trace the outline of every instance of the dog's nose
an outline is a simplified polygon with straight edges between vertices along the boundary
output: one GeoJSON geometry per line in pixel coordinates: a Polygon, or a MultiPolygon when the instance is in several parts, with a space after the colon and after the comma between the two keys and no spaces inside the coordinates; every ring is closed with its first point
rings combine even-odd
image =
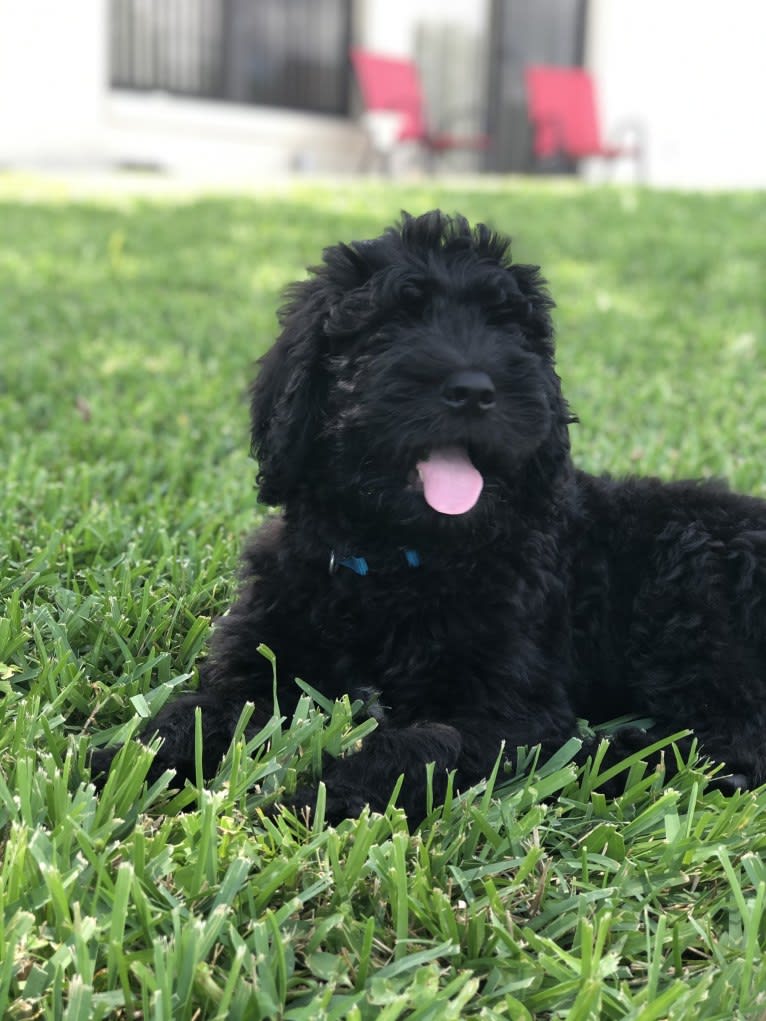
{"type": "Polygon", "coordinates": [[[485,412],[491,409],[495,403],[495,387],[489,375],[483,371],[475,370],[458,370],[450,375],[444,383],[442,389],[442,398],[445,404],[452,409],[458,411],[485,412]]]}

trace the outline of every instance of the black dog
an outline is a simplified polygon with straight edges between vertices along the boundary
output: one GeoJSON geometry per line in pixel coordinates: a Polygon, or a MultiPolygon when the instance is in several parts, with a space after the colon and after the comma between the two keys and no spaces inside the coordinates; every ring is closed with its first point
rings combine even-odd
{"type": "Polygon", "coordinates": [[[425,811],[426,763],[433,762],[435,795],[441,796],[450,770],[461,788],[489,774],[501,747],[540,744],[546,756],[576,732],[577,716],[596,722],[631,713],[656,720],[644,742],[691,727],[708,756],[724,763],[734,786],[758,784],[766,779],[766,503],[705,483],[592,477],[572,467],[567,426],[573,421],[555,371],[550,301],[535,267],[510,264],[509,240],[436,211],[404,221],[374,240],[330,247],[311,278],[292,287],[281,315],[282,334],[264,359],[252,392],[252,442],[259,465],[260,500],[285,509],[258,531],[245,555],[242,591],[230,612],[218,624],[199,690],[172,701],[150,728],[165,740],[153,768],[193,776],[195,707],[202,707],[205,772],[214,773],[245,701],[255,702],[254,726],[262,725],[272,712],[272,669],[256,649],[263,642],[277,654],[280,710],[290,715],[299,694],[293,678],[301,677],[329,697],[375,693],[379,725],[355,755],[331,761],[324,772],[331,820],[385,805],[399,774],[404,774],[401,802],[414,821],[425,811]]]}

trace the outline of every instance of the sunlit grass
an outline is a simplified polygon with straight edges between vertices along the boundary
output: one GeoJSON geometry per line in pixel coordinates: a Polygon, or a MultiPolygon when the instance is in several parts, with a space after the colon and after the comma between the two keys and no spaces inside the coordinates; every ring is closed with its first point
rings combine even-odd
{"type": "Polygon", "coordinates": [[[229,605],[242,538],[257,520],[247,433],[246,387],[255,360],[273,338],[280,289],[335,240],[374,235],[404,208],[417,212],[435,205],[492,223],[514,235],[516,258],[542,264],[558,304],[559,373],[581,423],[572,430],[576,459],[588,469],[686,475],[723,474],[749,492],[766,494],[763,458],[766,412],[763,264],[764,195],[682,196],[519,181],[446,184],[351,183],[281,187],[260,195],[132,197],[125,189],[72,197],[71,187],[0,175],[0,454],[4,482],[0,511],[0,1015],[12,1018],[386,1018],[753,1019],[766,1011],[761,959],[766,948],[766,793],[706,794],[704,768],[684,765],[669,787],[633,762],[626,795],[611,802],[598,793],[599,764],[577,776],[569,749],[537,770],[513,753],[487,784],[438,808],[414,835],[397,809],[330,828],[286,815],[262,815],[282,788],[292,790],[328,750],[336,754],[358,739],[346,702],[323,714],[305,697],[293,721],[275,721],[247,745],[239,738],[208,791],[168,792],[168,777],[146,789],[150,752],[131,739],[100,799],[87,780],[86,753],[90,741],[125,736],[194,675],[214,618],[229,605]]]}

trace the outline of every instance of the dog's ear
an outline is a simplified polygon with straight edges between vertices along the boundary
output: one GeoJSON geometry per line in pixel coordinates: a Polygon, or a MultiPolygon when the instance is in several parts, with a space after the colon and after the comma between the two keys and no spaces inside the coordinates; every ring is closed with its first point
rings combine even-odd
{"type": "Polygon", "coordinates": [[[522,264],[512,264],[509,270],[524,302],[522,321],[522,328],[529,341],[542,353],[552,358],[554,354],[554,333],[551,312],[555,305],[547,290],[546,283],[542,277],[538,266],[522,264]]]}
{"type": "Polygon", "coordinates": [[[341,313],[346,299],[352,306],[354,296],[371,274],[362,243],[352,246],[340,243],[323,251],[323,263],[310,269],[310,278],[288,286],[279,316],[283,332],[261,360],[259,372],[251,388],[251,450],[258,463],[259,501],[270,505],[285,504],[305,477],[310,464],[312,448],[321,429],[329,385],[327,358],[343,333],[344,318],[341,313]]]}
{"type": "Polygon", "coordinates": [[[326,283],[317,277],[291,286],[286,293],[287,300],[279,314],[283,329],[279,338],[260,361],[258,374],[251,388],[251,450],[258,463],[259,501],[271,505],[281,504],[288,500],[303,476],[312,442],[320,426],[321,412],[327,389],[327,379],[323,364],[326,342],[324,326],[330,303],[326,283]]]}

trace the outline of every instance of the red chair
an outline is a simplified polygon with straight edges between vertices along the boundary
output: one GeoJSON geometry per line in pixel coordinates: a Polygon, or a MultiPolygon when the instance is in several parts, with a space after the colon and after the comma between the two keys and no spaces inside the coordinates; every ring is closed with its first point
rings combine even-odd
{"type": "Polygon", "coordinates": [[[387,113],[398,115],[387,140],[375,140],[369,132],[368,154],[377,153],[387,168],[395,145],[407,142],[417,143],[425,153],[428,166],[433,167],[436,157],[453,150],[483,150],[489,146],[489,137],[483,134],[461,135],[441,130],[431,130],[426,121],[422,88],[417,68],[413,62],[404,58],[396,58],[371,52],[361,48],[351,48],[350,55],[365,109],[370,114],[387,113]]]}
{"type": "Polygon", "coordinates": [[[525,68],[528,114],[533,130],[533,153],[538,166],[564,160],[575,163],[586,157],[598,157],[610,162],[626,156],[634,161],[636,180],[643,178],[643,133],[636,124],[623,124],[624,141],[610,144],[603,141],[599,128],[593,80],[587,71],[579,67],[531,65],[525,68]]]}

